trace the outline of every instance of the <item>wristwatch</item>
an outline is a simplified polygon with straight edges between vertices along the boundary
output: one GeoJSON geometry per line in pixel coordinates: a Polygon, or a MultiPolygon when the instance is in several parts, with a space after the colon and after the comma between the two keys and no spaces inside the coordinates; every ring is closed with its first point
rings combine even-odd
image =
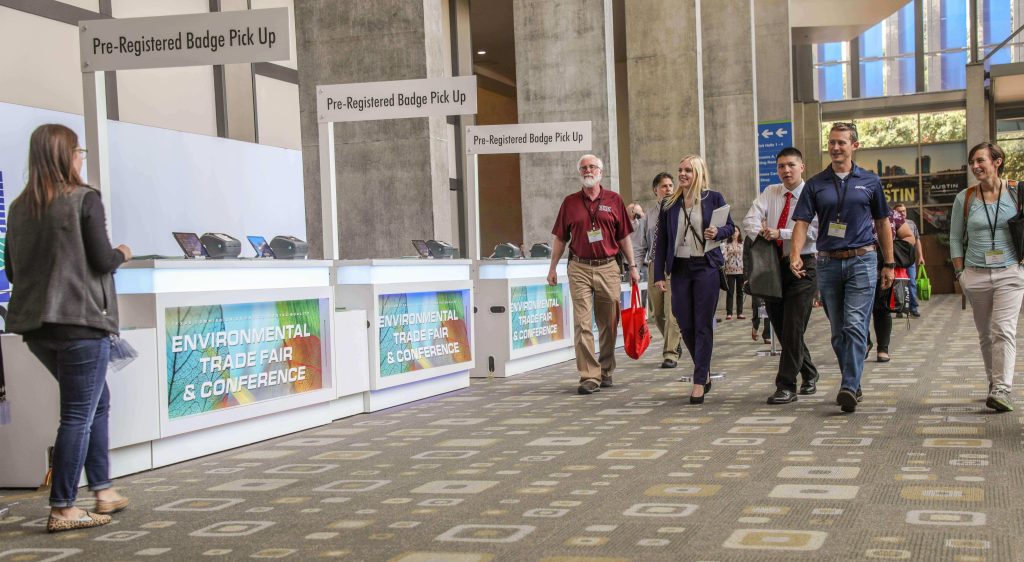
{"type": "Polygon", "coordinates": [[[636,268],[639,267],[635,264],[631,264],[630,263],[629,268],[636,268]]]}
{"type": "Polygon", "coordinates": [[[893,262],[888,262],[890,263],[884,263],[882,264],[882,268],[894,269],[898,265],[897,264],[893,262]]]}

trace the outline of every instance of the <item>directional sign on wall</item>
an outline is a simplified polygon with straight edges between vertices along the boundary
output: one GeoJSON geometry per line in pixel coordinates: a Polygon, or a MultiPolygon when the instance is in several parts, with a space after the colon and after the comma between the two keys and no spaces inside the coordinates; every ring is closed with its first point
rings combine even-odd
{"type": "Polygon", "coordinates": [[[759,193],[764,191],[767,186],[779,182],[776,172],[776,154],[785,147],[793,146],[792,121],[774,121],[770,122],[759,123],[757,129],[758,143],[759,181],[759,193]]]}

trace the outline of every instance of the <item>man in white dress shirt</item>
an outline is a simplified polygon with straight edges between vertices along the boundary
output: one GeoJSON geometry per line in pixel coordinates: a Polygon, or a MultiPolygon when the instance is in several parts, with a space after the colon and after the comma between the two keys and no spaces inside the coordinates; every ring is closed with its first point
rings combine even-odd
{"type": "Polygon", "coordinates": [[[778,301],[766,301],[771,324],[782,345],[782,350],[776,380],[776,391],[767,400],[768,404],[785,404],[797,401],[797,373],[803,377],[798,393],[805,395],[815,394],[819,376],[804,339],[816,290],[816,274],[815,270],[817,219],[810,224],[806,241],[800,253],[806,270],[806,276],[796,278],[789,266],[790,241],[794,222],[792,216],[804,187],[803,174],[805,167],[800,150],[789,146],[777,154],[777,173],[783,183],[770,185],[757,197],[743,221],[745,234],[752,238],[760,236],[777,244],[780,252],[783,298],[778,301]]]}

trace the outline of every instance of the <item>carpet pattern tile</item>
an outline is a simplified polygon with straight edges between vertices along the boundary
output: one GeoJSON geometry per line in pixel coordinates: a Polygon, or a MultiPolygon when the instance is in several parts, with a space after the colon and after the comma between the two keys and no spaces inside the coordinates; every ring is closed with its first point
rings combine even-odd
{"type": "MultiPolygon", "coordinates": [[[[983,406],[987,388],[973,323],[957,297],[941,296],[923,305],[923,319],[895,321],[891,363],[867,362],[863,402],[855,414],[842,414],[834,403],[839,377],[823,312],[814,310],[807,341],[822,375],[818,393],[782,407],[764,404],[773,389],[777,358],[756,355],[769,346],[750,340],[750,320],[721,322],[716,331],[714,370],[721,372],[703,406],[688,405],[689,383],[676,380],[693,366],[685,359],[673,370],[659,369],[660,354],[650,350],[639,362],[620,354],[614,387],[589,396],[577,396],[574,366],[569,362],[508,379],[475,380],[468,389],[120,479],[116,483],[133,502],[110,526],[52,535],[45,534],[46,494],[21,490],[0,490],[0,503],[20,501],[0,524],[0,561],[89,560],[321,559],[409,562],[711,560],[752,561],[827,560],[908,560],[995,561],[1024,559],[1024,420],[1018,412],[997,415],[983,406]]],[[[83,488],[81,507],[92,505],[83,488]]]]}

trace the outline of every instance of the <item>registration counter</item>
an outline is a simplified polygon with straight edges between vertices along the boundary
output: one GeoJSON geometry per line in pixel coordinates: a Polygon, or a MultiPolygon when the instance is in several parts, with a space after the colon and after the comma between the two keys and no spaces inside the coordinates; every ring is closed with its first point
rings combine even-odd
{"type": "Polygon", "coordinates": [[[473,377],[507,377],[574,359],[573,326],[573,314],[566,273],[566,262],[562,261],[557,265],[558,285],[548,285],[547,276],[550,266],[550,259],[486,259],[479,262],[476,269],[479,337],[477,347],[478,360],[472,372],[473,377]]]}
{"type": "MultiPolygon", "coordinates": [[[[557,264],[558,285],[548,285],[547,276],[550,266],[550,258],[538,259],[485,259],[478,262],[474,276],[476,280],[478,323],[477,363],[471,373],[472,377],[508,377],[574,359],[574,319],[567,275],[567,262],[561,261],[557,264]]],[[[630,283],[621,283],[620,288],[620,306],[624,309],[630,306],[630,283]]],[[[624,345],[621,322],[617,330],[616,347],[624,345]]],[[[595,352],[600,350],[596,321],[592,325],[595,341],[595,352]]],[[[646,282],[640,284],[641,291],[646,292],[646,282]]]]}
{"type": "Polygon", "coordinates": [[[470,370],[474,368],[474,307],[473,282],[470,275],[471,261],[459,259],[366,259],[335,261],[335,295],[339,308],[365,310],[368,318],[361,336],[366,346],[365,356],[369,366],[369,391],[365,396],[365,410],[371,412],[468,387],[470,370]]]}
{"type": "MultiPolygon", "coordinates": [[[[363,334],[366,320],[364,311],[335,311],[329,261],[301,260],[167,260],[126,262],[115,275],[122,337],[138,351],[140,356],[122,370],[108,375],[111,398],[110,430],[111,468],[114,477],[162,466],[313,427],[363,411],[363,392],[369,389],[364,341],[353,334],[363,334]],[[346,357],[344,368],[333,369],[332,357],[346,357]]],[[[19,335],[4,335],[1,343],[13,423],[0,426],[0,450],[17,453],[0,455],[0,487],[38,486],[46,472],[48,447],[52,445],[59,418],[58,387],[53,379],[30,353],[19,335]]]]}

